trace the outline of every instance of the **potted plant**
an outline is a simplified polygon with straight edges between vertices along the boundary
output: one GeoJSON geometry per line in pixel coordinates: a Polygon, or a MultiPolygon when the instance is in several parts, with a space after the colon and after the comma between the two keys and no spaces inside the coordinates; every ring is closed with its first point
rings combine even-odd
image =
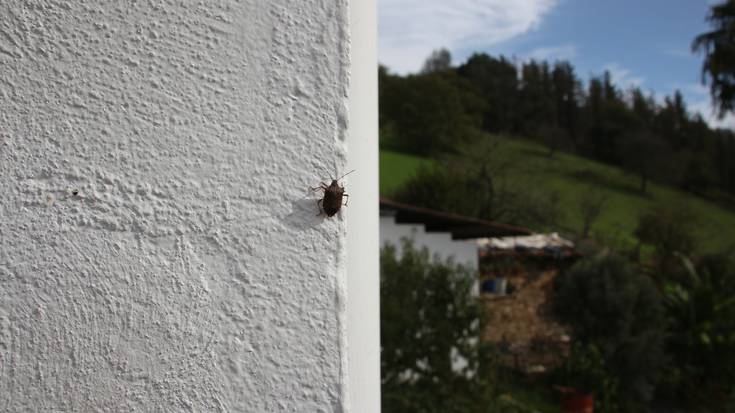
{"type": "Polygon", "coordinates": [[[609,412],[616,411],[612,401],[615,389],[615,380],[607,374],[601,352],[596,346],[576,344],[572,347],[570,356],[562,366],[558,369],[555,380],[557,384],[553,387],[561,394],[561,411],[565,413],[593,413],[596,396],[598,400],[598,411],[609,412]]]}

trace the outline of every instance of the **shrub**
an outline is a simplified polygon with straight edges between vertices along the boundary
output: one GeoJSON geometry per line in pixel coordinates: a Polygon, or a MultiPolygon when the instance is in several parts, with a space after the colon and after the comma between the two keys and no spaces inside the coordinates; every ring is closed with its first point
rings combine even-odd
{"type": "Polygon", "coordinates": [[[578,262],[567,273],[558,278],[558,288],[554,306],[558,316],[572,328],[574,339],[584,345],[594,345],[599,349],[611,375],[619,382],[620,404],[624,411],[632,410],[637,405],[650,400],[665,360],[662,354],[665,331],[664,313],[660,294],[650,279],[637,273],[627,261],[614,255],[599,255],[578,262]]]}
{"type": "Polygon", "coordinates": [[[487,349],[479,341],[482,325],[481,308],[471,291],[477,276],[474,272],[451,261],[432,261],[426,249],[416,250],[408,240],[403,242],[400,257],[395,247],[388,245],[381,251],[381,361],[382,407],[384,412],[483,412],[492,401],[492,386],[482,363],[486,360],[487,349]]]}
{"type": "Polygon", "coordinates": [[[656,269],[660,276],[674,276],[679,266],[678,259],[674,256],[678,253],[688,255],[693,251],[696,244],[694,234],[695,217],[689,209],[684,206],[660,206],[640,215],[635,235],[641,243],[650,245],[654,248],[656,257],[656,269]]]}

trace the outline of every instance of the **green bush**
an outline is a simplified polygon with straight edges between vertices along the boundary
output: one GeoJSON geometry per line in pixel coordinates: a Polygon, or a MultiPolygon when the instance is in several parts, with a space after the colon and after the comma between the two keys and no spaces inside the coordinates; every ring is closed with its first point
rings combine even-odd
{"type": "Polygon", "coordinates": [[[382,409],[386,413],[435,412],[485,412],[493,399],[493,387],[483,363],[487,358],[487,350],[479,340],[482,329],[481,308],[472,293],[472,288],[477,278],[475,272],[449,261],[432,260],[426,249],[416,250],[409,241],[404,241],[401,248],[403,254],[398,254],[395,247],[388,245],[381,251],[381,363],[382,409]]]}
{"type": "Polygon", "coordinates": [[[634,233],[641,243],[652,246],[655,252],[657,276],[663,276],[676,277],[676,272],[679,268],[679,261],[675,254],[683,254],[687,255],[694,251],[696,243],[693,233],[696,223],[695,215],[685,206],[681,205],[661,205],[640,215],[637,227],[634,233]]]}
{"type": "Polygon", "coordinates": [[[599,255],[578,262],[565,274],[557,278],[558,288],[555,298],[555,309],[559,317],[572,328],[574,339],[582,345],[595,345],[600,351],[609,372],[619,383],[620,406],[625,411],[630,411],[651,399],[658,379],[666,360],[663,355],[663,346],[665,334],[665,319],[661,297],[652,281],[647,277],[638,274],[628,262],[614,255],[599,255]]]}

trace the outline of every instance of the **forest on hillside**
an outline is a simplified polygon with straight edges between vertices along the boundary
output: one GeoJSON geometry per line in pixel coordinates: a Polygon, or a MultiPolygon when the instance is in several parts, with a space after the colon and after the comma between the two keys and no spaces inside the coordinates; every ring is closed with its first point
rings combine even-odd
{"type": "Polygon", "coordinates": [[[422,156],[437,156],[454,153],[463,145],[477,143],[489,134],[528,138],[546,145],[549,157],[560,151],[572,153],[622,168],[637,176],[643,193],[650,181],[671,185],[732,207],[735,203],[735,136],[731,130],[711,128],[700,115],[689,111],[681,93],[659,99],[637,87],[625,89],[615,84],[608,71],[584,81],[578,76],[573,65],[567,61],[552,62],[532,60],[520,62],[504,57],[477,53],[458,66],[453,66],[449,52],[441,48],[428,57],[421,72],[404,76],[392,74],[386,66],[379,67],[379,109],[381,146],[422,156]]]}

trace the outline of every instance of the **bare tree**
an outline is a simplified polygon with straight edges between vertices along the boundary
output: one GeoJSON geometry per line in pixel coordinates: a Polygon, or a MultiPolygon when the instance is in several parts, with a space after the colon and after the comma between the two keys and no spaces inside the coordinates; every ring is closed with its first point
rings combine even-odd
{"type": "Polygon", "coordinates": [[[593,224],[598,218],[603,210],[607,199],[604,195],[593,191],[586,191],[579,203],[579,210],[583,220],[582,236],[585,238],[589,238],[589,233],[593,224]]]}

